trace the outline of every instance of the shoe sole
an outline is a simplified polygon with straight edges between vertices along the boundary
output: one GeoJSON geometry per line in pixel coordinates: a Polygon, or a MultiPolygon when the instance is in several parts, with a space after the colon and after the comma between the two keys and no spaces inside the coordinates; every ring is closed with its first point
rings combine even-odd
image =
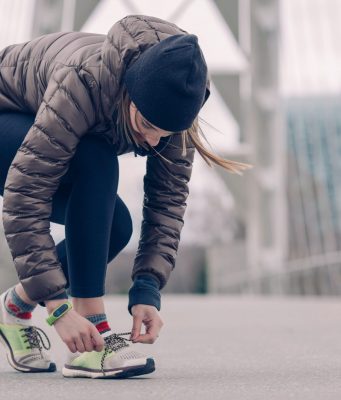
{"type": "Polygon", "coordinates": [[[104,379],[111,379],[128,378],[134,376],[142,375],[152,373],[155,369],[155,363],[153,358],[147,358],[144,365],[126,367],[109,370],[105,370],[105,376],[102,372],[98,370],[95,372],[86,368],[73,366],[69,365],[65,365],[62,370],[62,375],[67,378],[81,378],[104,379]]]}
{"type": "MultiPolygon", "coordinates": [[[[56,369],[56,364],[52,362],[49,367],[48,369],[44,369],[32,367],[30,367],[20,364],[15,360],[12,348],[11,347],[0,327],[0,341],[4,346],[5,347],[7,360],[11,367],[18,371],[23,372],[55,372],[57,368],[56,369]]],[[[0,302],[0,312],[3,313],[3,309],[1,299],[0,302]]],[[[1,319],[0,323],[2,323],[1,319]]]]}

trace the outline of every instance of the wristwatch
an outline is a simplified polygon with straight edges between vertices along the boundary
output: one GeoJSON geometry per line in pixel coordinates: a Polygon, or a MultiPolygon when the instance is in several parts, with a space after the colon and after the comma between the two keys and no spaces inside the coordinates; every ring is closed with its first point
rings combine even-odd
{"type": "Polygon", "coordinates": [[[68,301],[66,301],[60,305],[55,309],[53,311],[46,319],[47,323],[51,326],[61,317],[73,308],[72,303],[68,301]]]}

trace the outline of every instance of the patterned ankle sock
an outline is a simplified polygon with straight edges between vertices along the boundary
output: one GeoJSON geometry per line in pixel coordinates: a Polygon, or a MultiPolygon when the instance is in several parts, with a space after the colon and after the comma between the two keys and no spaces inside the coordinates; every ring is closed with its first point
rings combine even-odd
{"type": "Polygon", "coordinates": [[[106,314],[104,313],[100,314],[95,314],[84,317],[94,324],[101,335],[104,334],[106,334],[105,336],[107,336],[107,332],[111,332],[111,329],[108,323],[106,314]]]}
{"type": "Polygon", "coordinates": [[[32,312],[36,307],[36,305],[32,305],[25,302],[19,297],[15,289],[15,287],[12,287],[7,294],[5,301],[5,307],[7,312],[11,315],[22,319],[27,320],[32,318],[32,312]]]}

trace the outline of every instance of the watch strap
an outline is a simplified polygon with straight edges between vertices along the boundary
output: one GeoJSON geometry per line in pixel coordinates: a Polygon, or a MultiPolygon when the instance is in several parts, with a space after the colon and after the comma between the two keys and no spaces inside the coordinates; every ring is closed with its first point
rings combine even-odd
{"type": "Polygon", "coordinates": [[[60,318],[73,308],[72,303],[68,301],[66,301],[53,310],[51,314],[46,318],[46,322],[51,326],[60,318]]]}

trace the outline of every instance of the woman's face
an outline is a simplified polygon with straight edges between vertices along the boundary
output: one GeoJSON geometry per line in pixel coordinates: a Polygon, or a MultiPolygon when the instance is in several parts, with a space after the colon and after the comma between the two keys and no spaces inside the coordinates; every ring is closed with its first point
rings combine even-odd
{"type": "Polygon", "coordinates": [[[173,132],[166,131],[156,127],[145,119],[140,112],[136,112],[138,111],[134,103],[131,100],[130,107],[130,115],[131,123],[134,129],[137,133],[141,135],[141,140],[147,142],[151,147],[157,146],[159,142],[161,137],[169,136],[173,132]]]}

